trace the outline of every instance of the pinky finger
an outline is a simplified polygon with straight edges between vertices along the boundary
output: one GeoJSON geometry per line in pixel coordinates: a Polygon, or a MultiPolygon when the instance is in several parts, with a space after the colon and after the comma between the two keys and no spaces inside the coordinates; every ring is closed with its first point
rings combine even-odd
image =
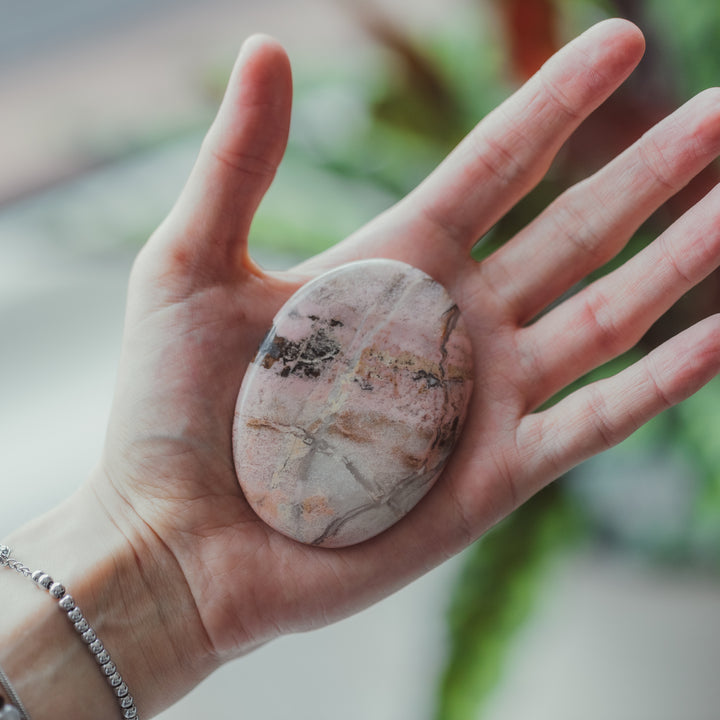
{"type": "Polygon", "coordinates": [[[588,458],[616,445],[661,412],[691,396],[720,372],[720,315],[713,315],[676,336],[625,370],[610,378],[595,382],[576,391],[547,410],[528,415],[519,423],[517,444],[526,478],[540,479],[541,486],[522,488],[529,495],[588,458]]]}

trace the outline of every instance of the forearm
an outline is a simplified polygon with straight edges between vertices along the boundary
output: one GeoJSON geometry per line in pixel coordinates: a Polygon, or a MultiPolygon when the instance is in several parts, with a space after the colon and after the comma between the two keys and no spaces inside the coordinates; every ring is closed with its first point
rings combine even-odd
{"type": "MultiPolygon", "coordinates": [[[[14,556],[32,570],[43,569],[64,585],[104,645],[135,700],[141,718],[148,718],[174,701],[214,668],[203,647],[202,634],[191,597],[166,557],[157,557],[163,551],[135,537],[131,538],[110,521],[91,489],[85,487],[56,509],[2,540],[14,550],[14,556]]],[[[0,662],[33,720],[67,717],[89,719],[122,717],[119,702],[94,656],[55,599],[32,581],[7,567],[0,569],[0,662]]]]}

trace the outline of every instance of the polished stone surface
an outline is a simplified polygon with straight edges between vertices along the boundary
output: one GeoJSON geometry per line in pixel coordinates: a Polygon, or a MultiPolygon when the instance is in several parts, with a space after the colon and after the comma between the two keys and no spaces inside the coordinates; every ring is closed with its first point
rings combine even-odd
{"type": "Polygon", "coordinates": [[[458,309],[443,287],[421,271],[394,260],[367,260],[342,266],[305,285],[281,309],[246,374],[237,403],[233,437],[237,475],[248,502],[264,521],[284,534],[305,543],[333,547],[357,543],[376,535],[404,516],[434,484],[460,432],[471,391],[471,344],[458,309]]]}

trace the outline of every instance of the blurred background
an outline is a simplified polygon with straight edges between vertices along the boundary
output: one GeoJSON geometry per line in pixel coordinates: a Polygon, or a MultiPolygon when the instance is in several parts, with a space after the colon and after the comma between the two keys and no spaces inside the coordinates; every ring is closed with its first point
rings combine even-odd
{"type": "MultiPolygon", "coordinates": [[[[679,103],[720,79],[720,4],[715,0],[421,0],[204,0],[77,0],[12,3],[0,0],[0,476],[0,536],[64,498],[86,475],[100,453],[120,342],[126,279],[134,255],[170,207],[185,180],[243,38],[256,31],[269,32],[286,44],[295,69],[296,97],[288,155],[253,227],[252,252],[267,267],[284,267],[337,241],[411,189],[481,117],[531,74],[563,42],[605,16],[623,15],[639,23],[649,40],[646,58],[631,80],[570,141],[541,185],[477,244],[478,259],[506,240],[562,189],[596,169],[679,103]]],[[[362,614],[316,633],[285,638],[223,668],[164,715],[163,720],[297,717],[390,720],[553,720],[718,718],[720,650],[720,385],[716,383],[650,425],[617,449],[585,465],[544,492],[457,559],[362,614]]],[[[652,328],[636,350],[592,376],[614,372],[685,325],[718,309],[718,276],[713,276],[652,328]]],[[[719,180],[715,165],[642,226],[627,252],[635,252],[719,180]]]]}

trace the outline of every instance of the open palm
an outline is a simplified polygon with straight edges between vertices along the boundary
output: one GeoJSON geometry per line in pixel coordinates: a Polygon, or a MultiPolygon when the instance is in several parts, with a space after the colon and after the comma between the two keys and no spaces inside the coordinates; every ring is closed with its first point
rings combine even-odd
{"type": "Polygon", "coordinates": [[[647,249],[605,278],[553,306],[586,275],[614,257],[649,214],[709,163],[720,150],[720,94],[712,90],[694,99],[594,176],[568,191],[501,249],[480,264],[470,258],[472,244],[541,179],[565,139],[627,76],[642,55],[643,39],[635,27],[619,20],[597,25],[556,55],[533,79],[480,124],[424,183],[397,205],[329,251],[286,273],[265,273],[248,257],[247,240],[252,217],[281,159],[289,127],[291,84],[288,60],[275,41],[257,36],[244,45],[219,113],[178,204],[139,255],[131,280],[123,355],[103,462],[92,488],[133,544],[155,559],[154,577],[192,607],[188,635],[202,672],[277,635],[323,625],[378,600],[463,548],[537,491],[580,461],[618,442],[658,412],[694,392],[720,368],[720,326],[716,317],[701,322],[619,375],[577,391],[549,409],[537,410],[545,401],[590,370],[633,346],[660,314],[720,263],[720,192],[714,190],[647,249]],[[396,258],[417,266],[445,285],[462,311],[474,346],[475,382],[466,427],[443,475],[425,499],[400,523],[370,541],[337,551],[307,547],[278,534],[260,521],[243,499],[233,469],[231,431],[235,402],[243,374],[276,311],[303,282],[340,263],[368,257],[396,258]]]}

